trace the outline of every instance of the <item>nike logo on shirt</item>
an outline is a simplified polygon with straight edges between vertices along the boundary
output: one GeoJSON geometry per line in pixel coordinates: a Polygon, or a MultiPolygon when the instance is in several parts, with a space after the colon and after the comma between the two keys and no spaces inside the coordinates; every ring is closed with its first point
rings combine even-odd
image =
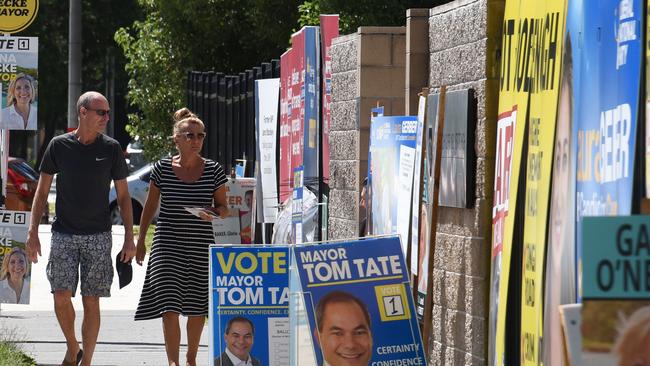
{"type": "Polygon", "coordinates": [[[97,158],[96,156],[96,162],[102,161],[108,158],[97,158]]]}

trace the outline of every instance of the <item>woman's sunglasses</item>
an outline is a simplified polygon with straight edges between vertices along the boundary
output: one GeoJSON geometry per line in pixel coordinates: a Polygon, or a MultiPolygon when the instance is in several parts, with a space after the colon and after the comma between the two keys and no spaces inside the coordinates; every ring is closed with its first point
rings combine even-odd
{"type": "Polygon", "coordinates": [[[204,132],[195,133],[189,132],[180,132],[179,134],[185,137],[186,140],[193,140],[195,139],[202,140],[206,137],[206,133],[204,132]]]}

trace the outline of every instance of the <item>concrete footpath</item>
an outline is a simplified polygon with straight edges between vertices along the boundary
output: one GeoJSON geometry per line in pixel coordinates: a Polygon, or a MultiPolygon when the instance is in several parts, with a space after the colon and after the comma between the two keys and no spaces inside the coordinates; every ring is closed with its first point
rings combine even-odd
{"type": "MultiPolygon", "coordinates": [[[[93,359],[93,365],[101,366],[116,365],[122,366],[137,365],[167,365],[162,328],[162,323],[160,319],[134,322],[133,318],[143,284],[146,270],[146,264],[141,267],[133,262],[134,273],[132,283],[120,291],[116,273],[111,291],[112,297],[101,299],[102,321],[98,342],[93,359]]],[[[39,229],[42,248],[42,256],[37,264],[32,265],[31,290],[31,305],[18,305],[0,304],[0,332],[16,341],[24,351],[34,357],[39,365],[60,365],[66,351],[66,346],[53,309],[53,300],[45,273],[45,269],[50,249],[51,229],[49,225],[41,225],[39,229]]],[[[197,361],[197,365],[209,365],[208,351],[209,331],[206,323],[201,340],[197,361]]],[[[113,259],[122,248],[124,233],[123,226],[113,226],[113,259]]],[[[81,324],[83,313],[81,298],[78,294],[72,301],[77,312],[76,322],[77,336],[81,342],[81,324]]],[[[181,350],[180,357],[181,365],[185,365],[186,340],[185,319],[181,316],[181,350]]]]}

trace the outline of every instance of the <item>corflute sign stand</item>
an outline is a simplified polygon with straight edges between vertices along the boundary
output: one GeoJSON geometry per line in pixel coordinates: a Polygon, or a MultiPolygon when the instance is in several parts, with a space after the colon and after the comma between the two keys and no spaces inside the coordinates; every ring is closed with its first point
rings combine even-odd
{"type": "Polygon", "coordinates": [[[214,245],[210,247],[210,363],[219,366],[229,364],[225,358],[251,361],[253,365],[285,366],[322,365],[334,366],[348,364],[381,366],[388,365],[427,365],[426,358],[417,321],[408,272],[398,236],[388,236],[324,243],[312,243],[296,245],[214,245]]]}
{"type": "MultiPolygon", "coordinates": [[[[36,18],[39,7],[39,0],[21,0],[19,1],[2,1],[0,5],[0,166],[1,208],[5,209],[6,186],[8,170],[9,130],[37,130],[38,37],[11,37],[12,33],[20,32],[28,28],[36,18]],[[21,98],[16,98],[16,90],[21,90],[21,98]]],[[[30,304],[30,289],[31,269],[25,251],[25,244],[31,212],[0,210],[0,263],[4,264],[0,270],[0,274],[8,274],[0,279],[0,303],[19,304],[30,304]],[[20,265],[10,276],[8,264],[10,262],[23,262],[22,271],[20,265]]]]}
{"type": "MultiPolygon", "coordinates": [[[[402,252],[399,236],[390,236],[293,247],[291,270],[298,274],[292,273],[291,280],[300,279],[299,294],[304,305],[304,314],[290,314],[298,318],[297,325],[304,331],[296,333],[305,334],[303,321],[307,316],[310,338],[306,342],[311,344],[317,365],[336,365],[349,364],[351,360],[360,365],[426,365],[426,359],[416,318],[408,272],[402,252]]],[[[297,341],[299,350],[304,350],[300,343],[300,337],[297,341]]],[[[292,283],[290,287],[293,291],[298,287],[292,283]]]]}
{"type": "Polygon", "coordinates": [[[232,364],[226,359],[233,356],[245,360],[250,357],[253,365],[276,366],[289,366],[289,329],[288,246],[282,246],[236,245],[238,246],[216,245],[210,247],[210,350],[211,364],[220,366],[232,364]]]}

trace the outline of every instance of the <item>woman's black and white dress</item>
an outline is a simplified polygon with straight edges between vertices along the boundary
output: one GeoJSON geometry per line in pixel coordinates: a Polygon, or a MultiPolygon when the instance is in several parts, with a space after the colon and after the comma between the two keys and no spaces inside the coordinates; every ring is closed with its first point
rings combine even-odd
{"type": "Polygon", "coordinates": [[[211,223],[203,220],[186,211],[184,207],[198,207],[213,206],[213,192],[226,183],[227,179],[222,167],[214,161],[206,159],[203,173],[197,181],[189,183],[180,180],[172,169],[171,158],[166,158],[154,163],[151,174],[151,180],[160,190],[160,211],[155,232],[143,289],[135,316],[135,320],[153,319],[161,317],[162,313],[170,311],[189,316],[203,316],[208,314],[209,274],[209,245],[213,243],[213,232],[211,223]]]}

